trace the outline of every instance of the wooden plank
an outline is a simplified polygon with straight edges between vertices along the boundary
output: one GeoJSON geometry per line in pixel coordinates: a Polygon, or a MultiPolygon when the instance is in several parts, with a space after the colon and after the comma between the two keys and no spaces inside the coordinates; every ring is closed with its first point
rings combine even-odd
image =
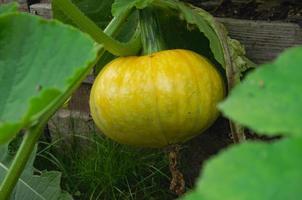
{"type": "Polygon", "coordinates": [[[247,20],[243,20],[223,18],[219,18],[217,20],[225,25],[228,31],[231,38],[239,40],[245,47],[247,55],[251,60],[257,63],[263,63],[269,61],[273,59],[278,55],[285,49],[293,46],[302,44],[302,28],[297,24],[292,23],[276,22],[257,21],[247,20]]]}
{"type": "MultiPolygon", "coordinates": [[[[58,150],[69,149],[75,140],[77,135],[82,136],[89,138],[93,132],[94,133],[99,132],[95,126],[93,121],[91,117],[88,113],[72,110],[64,109],[59,109],[56,113],[48,122],[48,129],[50,133],[52,141],[54,141],[64,138],[58,145],[58,150]]],[[[81,140],[81,143],[77,144],[85,145],[89,141],[81,140]]]]}
{"type": "Polygon", "coordinates": [[[77,111],[85,113],[90,113],[89,105],[88,101],[89,102],[90,91],[91,89],[92,83],[83,83],[75,92],[72,96],[70,101],[68,105],[68,109],[77,111]]]}
{"type": "Polygon", "coordinates": [[[39,3],[31,5],[30,6],[30,13],[41,16],[47,19],[51,19],[52,18],[52,14],[51,5],[50,3],[39,3]]]}

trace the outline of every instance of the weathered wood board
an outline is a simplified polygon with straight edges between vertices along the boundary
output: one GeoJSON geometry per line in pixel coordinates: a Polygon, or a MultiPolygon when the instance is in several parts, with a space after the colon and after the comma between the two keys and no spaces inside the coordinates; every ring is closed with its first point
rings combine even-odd
{"type": "Polygon", "coordinates": [[[39,4],[34,4],[30,6],[30,12],[33,14],[41,16],[47,19],[51,19],[52,17],[51,4],[49,3],[37,3],[39,4]]]}
{"type": "Polygon", "coordinates": [[[271,22],[261,21],[243,20],[223,18],[218,18],[218,22],[219,21],[224,24],[228,31],[230,36],[231,37],[240,41],[245,47],[247,55],[251,60],[257,63],[263,63],[269,61],[273,59],[285,49],[297,45],[302,44],[302,28],[298,24],[281,22],[271,22]]]}

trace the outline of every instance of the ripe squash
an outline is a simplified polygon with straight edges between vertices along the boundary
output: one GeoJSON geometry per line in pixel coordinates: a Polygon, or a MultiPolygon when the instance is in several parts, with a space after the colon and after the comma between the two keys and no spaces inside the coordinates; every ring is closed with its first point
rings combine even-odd
{"type": "Polygon", "coordinates": [[[225,93],[223,80],[218,72],[212,64],[205,58],[194,52],[187,50],[178,49],[176,50],[166,50],[143,56],[120,57],[107,64],[98,75],[93,85],[90,98],[90,106],[92,117],[96,124],[103,133],[114,140],[121,143],[139,146],[150,147],[163,147],[172,144],[183,142],[201,133],[215,121],[219,113],[216,107],[217,103],[223,99],[225,93]]]}

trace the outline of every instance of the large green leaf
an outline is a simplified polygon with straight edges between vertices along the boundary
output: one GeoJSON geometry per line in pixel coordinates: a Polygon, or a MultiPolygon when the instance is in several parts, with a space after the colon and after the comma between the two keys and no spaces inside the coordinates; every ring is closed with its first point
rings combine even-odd
{"type": "Polygon", "coordinates": [[[195,191],[196,194],[191,194],[184,198],[186,200],[260,200],[270,200],[301,199],[302,193],[301,189],[302,177],[302,162],[301,158],[302,152],[302,139],[285,139],[272,144],[251,142],[235,146],[222,153],[207,163],[195,191]]]}
{"type": "Polygon", "coordinates": [[[281,55],[275,62],[264,65],[247,76],[245,80],[232,91],[228,99],[219,106],[225,115],[233,120],[246,126],[256,131],[257,133],[271,135],[279,135],[302,136],[302,119],[301,115],[302,111],[302,66],[302,46],[290,49],[281,55]]]}
{"type": "MultiPolygon", "coordinates": [[[[40,172],[39,175],[34,175],[34,170],[33,165],[36,153],[36,147],[35,150],[32,154],[27,164],[25,169],[20,178],[11,196],[10,200],[22,200],[26,199],[35,200],[59,200],[57,199],[68,200],[73,198],[67,193],[62,191],[60,187],[61,173],[54,171],[50,171],[40,172]]],[[[12,153],[8,151],[8,145],[0,145],[0,181],[1,183],[14,157],[12,153]]]]}
{"type": "Polygon", "coordinates": [[[185,4],[180,2],[179,4],[178,2],[178,9],[180,10],[182,17],[186,20],[188,24],[195,25],[198,27],[199,31],[203,33],[209,41],[209,44],[215,58],[222,66],[225,66],[224,61],[224,56],[222,47],[218,36],[214,29],[211,26],[206,20],[206,18],[200,14],[202,10],[195,7],[189,6],[185,4]]]}
{"type": "Polygon", "coordinates": [[[27,128],[33,125],[47,112],[56,105],[58,101],[66,92],[74,89],[90,70],[96,58],[99,47],[97,47],[91,38],[71,27],[62,24],[56,21],[47,21],[35,16],[23,13],[12,13],[0,16],[0,117],[0,143],[5,142],[15,136],[15,134],[23,128],[27,128]]]}
{"type": "Polygon", "coordinates": [[[204,200],[204,197],[199,193],[195,191],[190,191],[186,193],[182,199],[185,200],[204,200]]]}
{"type": "Polygon", "coordinates": [[[61,177],[61,172],[53,171],[49,171],[51,172],[43,172],[42,171],[40,175],[35,175],[23,174],[19,180],[17,184],[13,194],[11,200],[21,200],[25,199],[36,200],[69,200],[73,198],[67,193],[62,191],[60,187],[61,177]]]}

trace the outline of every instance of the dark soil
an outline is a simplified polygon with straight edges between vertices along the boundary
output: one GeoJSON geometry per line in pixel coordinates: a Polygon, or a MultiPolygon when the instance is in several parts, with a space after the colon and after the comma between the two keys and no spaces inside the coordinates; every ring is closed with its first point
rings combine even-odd
{"type": "Polygon", "coordinates": [[[203,8],[211,13],[215,16],[220,17],[225,17],[242,19],[257,20],[269,20],[267,21],[276,20],[282,20],[302,24],[302,0],[232,0],[211,1],[199,0],[184,0],[199,7],[203,8]]]}
{"type": "Polygon", "coordinates": [[[230,134],[229,123],[227,119],[220,117],[210,128],[203,133],[193,139],[182,145],[181,157],[181,161],[182,169],[186,182],[186,186],[192,188],[195,182],[198,177],[202,172],[201,170],[207,160],[211,157],[217,154],[218,152],[232,144],[233,144],[230,134]]]}

